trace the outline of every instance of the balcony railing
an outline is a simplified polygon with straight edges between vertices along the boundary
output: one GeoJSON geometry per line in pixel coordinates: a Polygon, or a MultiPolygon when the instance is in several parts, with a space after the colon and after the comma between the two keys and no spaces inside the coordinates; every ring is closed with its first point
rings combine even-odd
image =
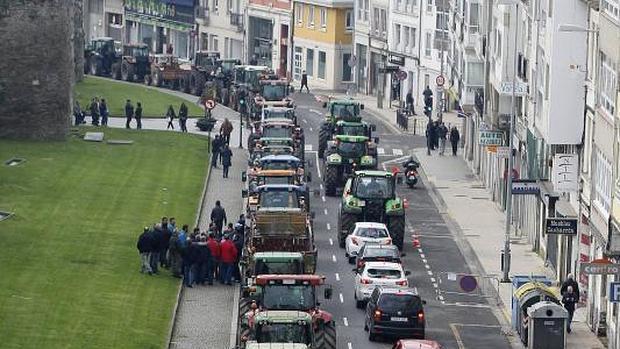
{"type": "Polygon", "coordinates": [[[230,16],[230,23],[232,26],[236,26],[238,31],[242,31],[243,29],[243,24],[244,26],[243,19],[244,19],[243,14],[233,13],[231,11],[230,16]]]}

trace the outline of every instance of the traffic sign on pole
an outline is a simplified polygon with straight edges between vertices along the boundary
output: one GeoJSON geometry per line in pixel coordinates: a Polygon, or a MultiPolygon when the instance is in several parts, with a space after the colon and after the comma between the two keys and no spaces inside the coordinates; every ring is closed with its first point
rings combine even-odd
{"type": "Polygon", "coordinates": [[[442,86],[445,84],[445,77],[444,79],[443,75],[438,75],[436,78],[436,85],[441,87],[442,86]]]}
{"type": "Polygon", "coordinates": [[[400,70],[397,73],[397,78],[402,81],[406,80],[408,75],[406,71],[400,70]]]}
{"type": "Polygon", "coordinates": [[[211,99],[207,99],[205,102],[205,108],[209,110],[211,110],[215,107],[216,103],[215,101],[211,99]]]}

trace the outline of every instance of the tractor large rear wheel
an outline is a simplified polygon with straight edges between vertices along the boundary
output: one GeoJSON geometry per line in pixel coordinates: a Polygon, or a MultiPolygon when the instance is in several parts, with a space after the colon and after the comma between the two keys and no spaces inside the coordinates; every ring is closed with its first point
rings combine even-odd
{"type": "Polygon", "coordinates": [[[388,229],[392,238],[393,242],[398,248],[398,249],[402,251],[404,246],[405,222],[405,218],[404,214],[400,216],[390,216],[388,219],[388,229]]]}
{"type": "Polygon", "coordinates": [[[329,196],[336,196],[338,181],[338,165],[326,165],[325,171],[325,175],[324,179],[325,181],[325,194],[329,196]]]}
{"type": "Polygon", "coordinates": [[[196,71],[192,71],[191,75],[190,76],[190,93],[196,96],[201,96],[203,91],[206,80],[204,76],[201,72],[196,71]]]}
{"type": "Polygon", "coordinates": [[[127,61],[123,61],[122,65],[121,66],[121,76],[123,81],[126,81],[131,82],[134,80],[135,70],[135,66],[127,61]]]}
{"type": "Polygon", "coordinates": [[[250,311],[252,302],[249,298],[242,298],[239,302],[238,322],[237,337],[237,344],[241,345],[241,341],[240,339],[244,337],[249,338],[250,334],[250,330],[247,326],[243,325],[243,319],[244,315],[250,311]]]}
{"type": "Polygon", "coordinates": [[[144,83],[146,86],[150,86],[152,82],[152,78],[150,74],[146,74],[144,77],[144,83]]]}
{"type": "Polygon", "coordinates": [[[319,329],[316,334],[316,343],[318,349],[336,349],[337,341],[337,337],[335,325],[334,321],[330,321],[321,325],[319,329]]]}
{"type": "Polygon", "coordinates": [[[338,237],[339,247],[344,248],[345,246],[345,240],[348,235],[352,232],[356,222],[357,222],[357,215],[344,212],[340,212],[340,224],[338,232],[338,237]]]}
{"type": "Polygon", "coordinates": [[[89,61],[89,65],[90,75],[98,76],[101,75],[102,67],[101,61],[96,58],[95,56],[92,56],[89,61]]]}
{"type": "Polygon", "coordinates": [[[111,77],[116,80],[120,80],[121,78],[121,64],[119,63],[113,63],[111,66],[111,77]]]}
{"type": "Polygon", "coordinates": [[[318,153],[319,158],[323,158],[324,152],[326,148],[329,136],[329,124],[327,123],[322,123],[319,132],[318,153]]]}

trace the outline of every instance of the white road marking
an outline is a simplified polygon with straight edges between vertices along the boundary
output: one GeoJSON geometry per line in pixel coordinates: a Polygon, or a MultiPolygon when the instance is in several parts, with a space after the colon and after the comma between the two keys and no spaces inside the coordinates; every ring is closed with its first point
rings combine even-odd
{"type": "Polygon", "coordinates": [[[418,248],[418,251],[421,255],[423,252],[422,248],[418,248]]]}
{"type": "Polygon", "coordinates": [[[433,283],[433,287],[436,288],[438,288],[438,284],[437,283],[433,283]]]}
{"type": "Polygon", "coordinates": [[[337,281],[340,281],[340,278],[339,273],[335,273],[335,277],[337,281]]]}
{"type": "Polygon", "coordinates": [[[327,215],[328,215],[328,213],[327,209],[324,209],[324,214],[327,215]]]}
{"type": "Polygon", "coordinates": [[[317,151],[314,151],[315,156],[316,164],[317,173],[320,180],[322,178],[321,175],[319,160],[318,153],[317,151]]]}
{"type": "Polygon", "coordinates": [[[403,151],[400,149],[392,149],[394,157],[395,156],[401,156],[403,155],[403,151]]]}
{"type": "Polygon", "coordinates": [[[307,120],[306,119],[302,119],[303,122],[306,123],[307,123],[307,120]]]}
{"type": "Polygon", "coordinates": [[[327,230],[331,230],[331,227],[329,223],[327,223],[326,226],[327,230]]]}
{"type": "Polygon", "coordinates": [[[333,239],[331,238],[329,238],[329,241],[330,245],[333,245],[333,239]]]}
{"type": "Polygon", "coordinates": [[[422,258],[423,263],[427,264],[427,260],[424,258],[422,258]]]}
{"type": "MultiPolygon", "coordinates": [[[[403,156],[398,158],[391,159],[384,162],[385,163],[400,163],[408,160],[410,157],[408,154],[407,156],[403,156]]],[[[394,153],[394,150],[393,151],[394,153]]]]}
{"type": "Polygon", "coordinates": [[[436,281],[437,280],[433,277],[430,278],[431,282],[435,283],[436,281]]]}
{"type": "Polygon", "coordinates": [[[346,327],[347,327],[349,326],[348,321],[346,317],[343,317],[343,322],[346,327]]]}
{"type": "Polygon", "coordinates": [[[343,295],[341,292],[339,295],[340,302],[343,303],[344,303],[344,300],[343,295]]]}
{"type": "Polygon", "coordinates": [[[310,132],[313,132],[313,128],[311,127],[309,128],[310,132]]]}
{"type": "Polygon", "coordinates": [[[332,259],[335,264],[337,261],[337,259],[335,255],[332,255],[332,259]]]}
{"type": "Polygon", "coordinates": [[[320,184],[320,189],[323,190],[323,184],[320,184]]]}
{"type": "Polygon", "coordinates": [[[425,257],[425,255],[421,253],[420,256],[423,260],[425,257]]]}
{"type": "Polygon", "coordinates": [[[314,113],[321,116],[323,115],[321,112],[314,109],[310,109],[310,112],[314,113]]]}
{"type": "Polygon", "coordinates": [[[350,342],[347,343],[348,349],[352,349],[352,343],[350,342]]]}
{"type": "Polygon", "coordinates": [[[312,151],[313,147],[312,144],[305,144],[304,150],[307,152],[308,152],[312,151]]]}
{"type": "Polygon", "coordinates": [[[444,297],[441,295],[439,295],[438,298],[439,300],[444,301],[444,297]]]}
{"type": "Polygon", "coordinates": [[[323,202],[326,202],[326,200],[325,196],[323,196],[321,197],[323,202]]]}
{"type": "Polygon", "coordinates": [[[380,147],[378,147],[377,150],[378,155],[384,155],[385,153],[385,149],[380,147]]]}
{"type": "Polygon", "coordinates": [[[425,264],[425,268],[428,269],[430,269],[430,266],[427,264],[425,264]]]}
{"type": "Polygon", "coordinates": [[[431,270],[427,270],[427,272],[429,276],[433,276],[433,272],[431,270]]]}

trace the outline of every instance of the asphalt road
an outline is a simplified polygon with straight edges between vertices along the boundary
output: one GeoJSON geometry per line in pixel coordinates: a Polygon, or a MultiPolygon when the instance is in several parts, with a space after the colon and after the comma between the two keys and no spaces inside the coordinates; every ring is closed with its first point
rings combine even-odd
{"type": "MultiPolygon", "coordinates": [[[[494,300],[480,295],[480,290],[464,296],[451,273],[469,274],[468,260],[459,249],[457,236],[445,218],[442,209],[422,182],[416,189],[409,189],[404,184],[398,185],[398,195],[409,200],[410,205],[406,213],[407,229],[411,232],[405,236],[404,269],[412,272],[409,278],[410,285],[416,287],[423,299],[427,301],[425,308],[426,318],[426,338],[438,341],[447,348],[487,348],[491,349],[511,348],[494,313],[494,308],[489,305],[494,300]],[[421,246],[414,249],[411,236],[414,232],[419,238],[421,246]]],[[[354,276],[352,269],[337,242],[337,217],[339,198],[324,196],[322,181],[323,167],[316,153],[319,127],[325,111],[311,94],[296,93],[294,97],[297,105],[297,114],[306,136],[306,158],[311,164],[309,170],[313,172],[311,208],[315,213],[314,227],[316,244],[319,252],[317,273],[325,275],[334,290],[334,298],[322,302],[322,308],[332,313],[337,323],[338,348],[391,348],[393,341],[381,338],[378,342],[368,342],[368,333],[363,330],[364,310],[357,309],[353,298],[354,276]]],[[[369,113],[363,111],[364,119],[378,125],[376,134],[380,139],[379,146],[380,166],[390,169],[396,161],[410,154],[414,147],[425,147],[425,141],[423,137],[399,134],[369,113]]],[[[493,286],[494,280],[477,279],[483,290],[493,286]]]]}

